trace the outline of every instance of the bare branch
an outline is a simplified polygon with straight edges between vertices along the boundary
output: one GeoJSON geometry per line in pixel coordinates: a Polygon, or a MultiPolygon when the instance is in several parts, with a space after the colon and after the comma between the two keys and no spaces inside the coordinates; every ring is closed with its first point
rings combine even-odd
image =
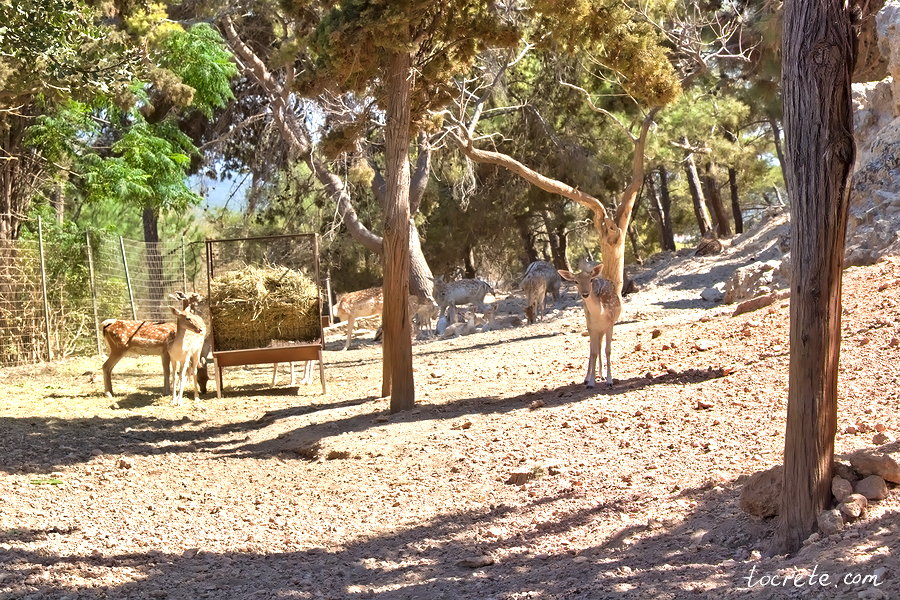
{"type": "Polygon", "coordinates": [[[563,86],[583,93],[590,107],[593,111],[606,116],[613,120],[619,127],[629,138],[633,143],[637,141],[637,139],[626,126],[622,123],[620,119],[610,112],[600,107],[596,106],[590,96],[589,92],[583,88],[563,81],[558,82],[563,86]]]}

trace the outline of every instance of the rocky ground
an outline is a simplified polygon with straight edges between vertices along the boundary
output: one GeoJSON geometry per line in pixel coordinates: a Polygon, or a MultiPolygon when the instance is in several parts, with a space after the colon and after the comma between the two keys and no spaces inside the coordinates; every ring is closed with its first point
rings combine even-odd
{"type": "MultiPolygon", "coordinates": [[[[780,463],[784,441],[788,355],[788,300],[733,318],[733,308],[702,300],[699,293],[749,262],[763,259],[781,240],[776,228],[739,238],[723,256],[692,258],[684,253],[655,260],[634,274],[643,291],[628,298],[613,348],[614,387],[588,390],[581,385],[587,351],[582,315],[572,292],[538,325],[447,340],[420,341],[414,346],[418,407],[393,416],[380,395],[380,349],[369,335],[346,353],[337,334],[326,352],[328,393],[320,396],[318,384],[270,389],[271,369],[228,370],[225,398],[209,397],[174,408],[161,394],[157,360],[124,360],[113,378],[120,395],[114,404],[102,395],[101,361],[95,358],[0,371],[0,564],[0,598],[170,598],[560,599],[565,598],[900,598],[898,490],[870,506],[866,517],[808,544],[796,556],[770,556],[774,522],[749,516],[738,507],[741,488],[749,475],[780,463]]],[[[845,270],[837,453],[875,447],[876,428],[880,447],[898,453],[899,410],[900,259],[889,257],[873,265],[845,270]]]]}

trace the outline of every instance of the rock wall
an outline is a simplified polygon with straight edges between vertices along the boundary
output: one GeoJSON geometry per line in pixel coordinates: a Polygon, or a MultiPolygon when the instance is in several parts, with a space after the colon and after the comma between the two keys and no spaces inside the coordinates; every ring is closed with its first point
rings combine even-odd
{"type": "MultiPolygon", "coordinates": [[[[900,252],[900,0],[887,0],[874,18],[877,47],[889,75],[880,81],[853,84],[854,116],[854,133],[857,143],[857,160],[852,181],[845,261],[846,266],[874,263],[881,255],[900,252]]],[[[882,73],[881,68],[872,73],[882,73]]]]}

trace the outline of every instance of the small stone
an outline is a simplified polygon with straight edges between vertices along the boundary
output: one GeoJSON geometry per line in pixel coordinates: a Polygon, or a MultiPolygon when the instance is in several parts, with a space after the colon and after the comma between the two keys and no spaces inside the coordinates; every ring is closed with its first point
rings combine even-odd
{"type": "Polygon", "coordinates": [[[133,466],[133,462],[127,458],[123,457],[118,459],[117,464],[119,468],[127,469],[131,469],[133,466]]]}
{"type": "Polygon", "coordinates": [[[531,410],[535,410],[539,408],[544,407],[545,405],[544,401],[540,399],[536,399],[530,403],[529,408],[531,410]]]}
{"type": "Polygon", "coordinates": [[[535,478],[535,473],[533,469],[525,469],[523,468],[512,471],[505,483],[512,485],[522,485],[535,478]]]}
{"type": "Polygon", "coordinates": [[[701,351],[706,351],[714,347],[715,343],[710,340],[705,339],[696,341],[694,345],[694,349],[701,351]]]}
{"type": "Polygon", "coordinates": [[[885,431],[888,428],[884,424],[879,422],[874,425],[874,427],[875,431],[880,433],[885,431]]]}
{"type": "Polygon", "coordinates": [[[861,495],[867,499],[875,501],[882,500],[887,497],[888,491],[886,484],[883,478],[877,475],[871,475],[856,483],[855,487],[857,494],[861,495]]]}
{"type": "Polygon", "coordinates": [[[820,532],[826,536],[840,532],[844,526],[844,522],[840,511],[836,509],[822,511],[817,518],[817,522],[820,532]]]}
{"type": "Polygon", "coordinates": [[[830,535],[840,532],[844,527],[844,519],[841,515],[841,511],[835,509],[830,510],[823,510],[816,519],[819,526],[819,531],[824,535],[830,535]]]}
{"type": "Polygon", "coordinates": [[[813,532],[803,543],[805,545],[809,545],[814,543],[820,540],[821,539],[821,535],[817,532],[813,532]]]}
{"type": "Polygon", "coordinates": [[[844,502],[853,492],[853,487],[851,483],[842,477],[834,476],[832,480],[831,489],[833,495],[838,502],[844,502]]]}
{"type": "Polygon", "coordinates": [[[861,600],[884,600],[888,598],[885,592],[877,588],[868,588],[857,593],[857,598],[861,600]]]}
{"type": "Polygon", "coordinates": [[[835,476],[838,476],[852,483],[858,481],[859,477],[853,469],[847,464],[839,462],[833,462],[833,472],[835,476]]]}
{"type": "Polygon", "coordinates": [[[891,436],[883,432],[879,432],[874,435],[872,440],[874,445],[883,445],[891,442],[892,440],[891,436]]]}
{"type": "Polygon", "coordinates": [[[778,514],[782,489],[783,467],[779,465],[767,470],[753,474],[742,487],[740,499],[740,506],[743,511],[756,517],[770,517],[778,514]]]}
{"type": "Polygon", "coordinates": [[[838,510],[846,517],[850,520],[856,519],[864,515],[868,503],[864,495],[858,494],[852,494],[843,502],[838,506],[838,510]]]}
{"type": "Polygon", "coordinates": [[[655,339],[661,336],[662,333],[660,329],[656,328],[651,331],[651,335],[652,339],[655,339]]]}
{"type": "Polygon", "coordinates": [[[457,562],[457,566],[468,568],[479,568],[492,565],[496,562],[490,555],[482,555],[480,556],[464,559],[457,562]]]}

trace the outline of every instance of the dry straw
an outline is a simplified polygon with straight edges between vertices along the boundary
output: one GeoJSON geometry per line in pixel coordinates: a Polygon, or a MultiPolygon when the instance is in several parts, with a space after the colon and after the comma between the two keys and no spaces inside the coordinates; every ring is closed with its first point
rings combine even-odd
{"type": "Polygon", "coordinates": [[[230,271],[216,277],[211,283],[210,306],[216,350],[232,350],[268,347],[272,340],[288,340],[300,342],[310,342],[318,339],[320,330],[318,297],[316,283],[305,274],[289,268],[277,266],[247,266],[239,270],[230,271]]]}

